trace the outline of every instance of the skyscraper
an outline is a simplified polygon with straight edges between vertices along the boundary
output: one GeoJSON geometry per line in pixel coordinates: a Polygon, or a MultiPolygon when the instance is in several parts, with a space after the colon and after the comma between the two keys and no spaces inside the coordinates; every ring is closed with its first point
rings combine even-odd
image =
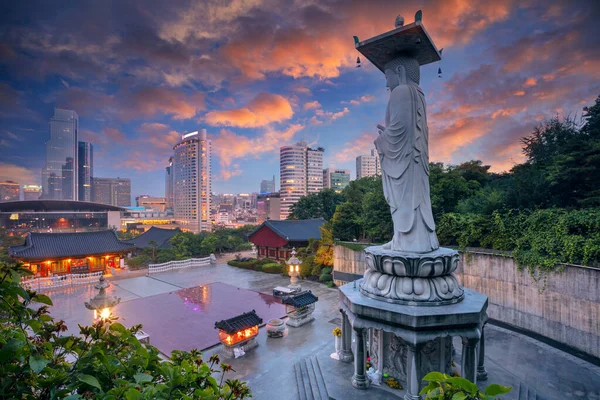
{"type": "Polygon", "coordinates": [[[280,148],[280,185],[281,207],[281,220],[286,219],[289,214],[289,208],[298,201],[301,197],[311,193],[318,193],[323,187],[323,177],[322,170],[324,148],[311,149],[306,142],[300,142],[293,146],[284,146],[280,148]]]}
{"type": "Polygon", "coordinates": [[[50,121],[50,138],[46,143],[46,163],[42,171],[42,185],[43,189],[42,198],[45,199],[68,200],[78,200],[78,174],[76,170],[78,163],[78,137],[79,121],[77,113],[73,110],[54,108],[54,115],[50,121]]]}
{"type": "Polygon", "coordinates": [[[174,182],[173,177],[174,177],[173,170],[173,157],[171,156],[168,161],[168,166],[164,169],[166,169],[165,174],[165,189],[166,209],[171,210],[173,209],[173,198],[174,194],[173,190],[174,190],[173,186],[174,182]]]}
{"type": "Polygon", "coordinates": [[[372,149],[370,155],[361,155],[356,158],[356,174],[358,180],[364,177],[381,175],[380,159],[376,149],[372,149]]]}
{"type": "Polygon", "coordinates": [[[323,170],[323,189],[334,189],[338,194],[349,184],[350,178],[350,171],[345,169],[328,168],[323,170]]]}
{"type": "Polygon", "coordinates": [[[42,193],[42,186],[40,185],[23,185],[23,197],[25,201],[32,200],[38,200],[40,197],[42,193]]]}
{"type": "Polygon", "coordinates": [[[93,166],[93,145],[88,142],[80,142],[78,144],[78,182],[79,186],[78,191],[78,200],[90,202],[92,201],[92,188],[93,166]]]}
{"type": "Polygon", "coordinates": [[[15,201],[20,201],[20,187],[19,183],[10,180],[8,181],[0,182],[0,202],[15,201]]]}
{"type": "Polygon", "coordinates": [[[260,186],[260,193],[270,193],[275,192],[275,177],[274,175],[272,180],[262,180],[260,186]]]}
{"type": "Polygon", "coordinates": [[[94,177],[92,180],[92,196],[93,202],[123,207],[127,207],[131,206],[131,184],[130,179],[124,178],[100,178],[94,177]]]}
{"type": "Polygon", "coordinates": [[[174,147],[173,170],[173,207],[175,220],[185,228],[195,233],[202,231],[210,231],[212,228],[210,215],[211,191],[211,142],[208,138],[206,128],[201,130],[182,135],[181,139],[174,147]]]}

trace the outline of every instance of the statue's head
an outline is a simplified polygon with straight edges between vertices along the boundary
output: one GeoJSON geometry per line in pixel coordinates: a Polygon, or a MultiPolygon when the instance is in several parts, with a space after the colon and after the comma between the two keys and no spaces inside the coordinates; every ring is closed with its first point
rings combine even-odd
{"type": "Polygon", "coordinates": [[[391,91],[392,90],[401,83],[405,84],[410,81],[418,85],[420,82],[420,65],[416,58],[413,57],[401,56],[387,63],[384,68],[387,84],[391,91]]]}

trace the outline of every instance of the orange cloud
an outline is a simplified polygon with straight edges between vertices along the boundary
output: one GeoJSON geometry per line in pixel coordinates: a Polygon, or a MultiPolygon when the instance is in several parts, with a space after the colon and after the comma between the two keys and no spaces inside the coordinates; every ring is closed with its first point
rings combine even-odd
{"type": "Polygon", "coordinates": [[[0,162],[0,181],[12,180],[21,184],[36,184],[40,182],[41,175],[39,169],[35,170],[9,163],[0,162]]]}
{"type": "Polygon", "coordinates": [[[303,108],[306,110],[313,109],[317,109],[321,108],[321,105],[317,100],[305,103],[303,108]]]}
{"type": "Polygon", "coordinates": [[[350,112],[348,108],[344,107],[345,108],[341,111],[337,112],[333,112],[325,111],[321,109],[316,110],[315,114],[316,116],[324,119],[325,121],[324,122],[334,121],[342,117],[350,112]]]}
{"type": "Polygon", "coordinates": [[[345,143],[341,151],[336,152],[334,159],[335,159],[335,162],[342,163],[354,160],[357,156],[370,154],[370,152],[374,147],[375,134],[367,132],[363,132],[361,135],[354,139],[345,143]]]}
{"type": "Polygon", "coordinates": [[[211,135],[214,153],[219,159],[222,172],[221,177],[225,180],[232,176],[237,175],[235,165],[232,171],[231,168],[235,160],[250,157],[257,157],[263,154],[276,151],[282,146],[290,143],[297,132],[304,128],[299,124],[293,124],[281,131],[268,128],[259,136],[252,138],[237,134],[229,130],[223,129],[217,134],[211,135]]]}
{"type": "Polygon", "coordinates": [[[249,128],[261,127],[274,122],[281,122],[290,119],[294,113],[288,100],[281,96],[276,94],[260,93],[247,106],[242,108],[218,111],[211,111],[205,115],[204,120],[211,125],[219,126],[231,126],[249,128]]]}
{"type": "Polygon", "coordinates": [[[535,86],[537,82],[538,81],[534,78],[527,78],[527,79],[524,84],[526,86],[535,86]]]}

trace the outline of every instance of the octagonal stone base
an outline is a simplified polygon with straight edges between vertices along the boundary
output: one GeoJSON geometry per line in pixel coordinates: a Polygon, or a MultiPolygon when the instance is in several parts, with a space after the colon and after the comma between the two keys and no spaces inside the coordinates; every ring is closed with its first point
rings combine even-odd
{"type": "Polygon", "coordinates": [[[398,304],[434,306],[452,304],[462,301],[464,297],[464,292],[453,272],[458,266],[459,256],[457,251],[446,248],[441,248],[435,251],[427,253],[414,253],[389,250],[385,249],[381,246],[373,246],[365,249],[367,266],[360,290],[364,295],[375,299],[398,304]]]}

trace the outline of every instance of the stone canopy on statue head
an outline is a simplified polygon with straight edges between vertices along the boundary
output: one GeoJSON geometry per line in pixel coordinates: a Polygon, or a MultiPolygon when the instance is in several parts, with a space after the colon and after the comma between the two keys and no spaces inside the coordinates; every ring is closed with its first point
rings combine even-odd
{"type": "Polygon", "coordinates": [[[412,23],[392,30],[356,44],[356,49],[360,52],[368,59],[379,69],[384,73],[386,64],[401,56],[415,58],[419,63],[419,65],[424,65],[441,60],[441,54],[438,50],[422,24],[420,20],[412,23]]]}

